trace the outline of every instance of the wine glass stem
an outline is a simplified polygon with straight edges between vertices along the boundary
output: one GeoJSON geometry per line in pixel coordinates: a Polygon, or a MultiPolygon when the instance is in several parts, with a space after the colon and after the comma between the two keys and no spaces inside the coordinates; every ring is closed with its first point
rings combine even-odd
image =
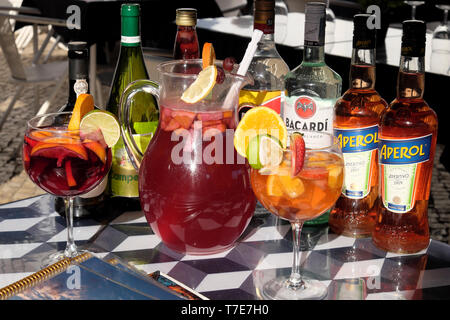
{"type": "Polygon", "coordinates": [[[444,10],[444,14],[443,25],[446,26],[448,22],[448,10],[444,10]]]}
{"type": "Polygon", "coordinates": [[[75,244],[73,233],[73,205],[74,197],[67,197],[65,200],[65,206],[66,224],[68,235],[68,237],[66,247],[64,254],[67,257],[73,257],[77,255],[77,248],[75,244]]]}
{"type": "Polygon", "coordinates": [[[304,222],[291,222],[292,231],[293,237],[293,264],[291,274],[287,284],[289,288],[296,290],[299,289],[304,288],[304,282],[302,279],[300,271],[301,254],[300,247],[300,242],[301,230],[304,222]]]}
{"type": "Polygon", "coordinates": [[[414,5],[412,5],[412,20],[415,20],[416,10],[416,6],[414,5]]]}

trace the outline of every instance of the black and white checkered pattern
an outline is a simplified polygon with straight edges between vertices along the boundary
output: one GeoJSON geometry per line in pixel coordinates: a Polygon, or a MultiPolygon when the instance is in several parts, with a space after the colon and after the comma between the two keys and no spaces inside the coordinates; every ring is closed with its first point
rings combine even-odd
{"type": "MultiPolygon", "coordinates": [[[[263,275],[272,277],[284,273],[289,273],[292,265],[292,245],[290,225],[266,212],[262,207],[257,207],[257,213],[235,247],[219,254],[204,256],[193,256],[180,254],[168,249],[152,231],[142,212],[126,212],[108,224],[102,224],[92,218],[75,221],[74,235],[78,246],[84,245],[100,257],[108,258],[117,257],[148,273],[158,270],[167,274],[211,299],[258,299],[256,287],[263,275]]],[[[400,255],[383,252],[373,245],[370,238],[356,239],[336,235],[323,228],[304,227],[302,234],[302,271],[304,275],[317,279],[328,286],[328,299],[362,297],[366,299],[450,299],[450,246],[433,240],[425,251],[411,255],[400,255]]],[[[66,238],[65,219],[54,212],[53,199],[49,194],[0,206],[0,288],[37,271],[43,258],[53,251],[64,249],[66,238]]]]}

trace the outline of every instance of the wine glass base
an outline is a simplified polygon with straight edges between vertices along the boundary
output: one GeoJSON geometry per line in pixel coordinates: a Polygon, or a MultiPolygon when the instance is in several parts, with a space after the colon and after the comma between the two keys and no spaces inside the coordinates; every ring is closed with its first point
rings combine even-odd
{"type": "Polygon", "coordinates": [[[291,287],[288,282],[289,276],[281,276],[274,279],[272,279],[263,284],[261,294],[264,299],[271,300],[319,300],[324,299],[327,295],[328,291],[326,286],[320,282],[321,281],[306,278],[302,278],[304,284],[295,288],[291,287]]]}
{"type": "Polygon", "coordinates": [[[77,250],[76,253],[69,255],[71,256],[66,255],[66,251],[60,251],[51,254],[42,260],[41,264],[41,268],[43,268],[47,267],[64,259],[69,258],[73,258],[84,253],[88,252],[90,251],[84,250],[77,250]]]}

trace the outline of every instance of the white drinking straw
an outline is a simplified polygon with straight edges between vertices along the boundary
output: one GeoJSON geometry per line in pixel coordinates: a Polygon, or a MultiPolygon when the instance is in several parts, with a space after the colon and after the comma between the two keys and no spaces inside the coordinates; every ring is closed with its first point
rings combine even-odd
{"type": "MultiPolygon", "coordinates": [[[[257,45],[261,38],[263,34],[262,30],[254,29],[251,40],[248,45],[246,51],[242,60],[240,64],[239,63],[239,68],[237,72],[238,75],[245,76],[257,48],[257,45]]],[[[227,95],[225,99],[224,106],[225,109],[231,109],[233,100],[235,96],[239,93],[240,83],[236,81],[232,86],[227,95]]]]}

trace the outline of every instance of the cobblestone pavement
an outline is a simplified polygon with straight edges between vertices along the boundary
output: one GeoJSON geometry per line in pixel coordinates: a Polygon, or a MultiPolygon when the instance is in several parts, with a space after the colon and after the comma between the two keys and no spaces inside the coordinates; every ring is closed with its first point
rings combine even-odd
{"type": "MultiPolygon", "coordinates": [[[[36,111],[34,107],[34,93],[31,86],[17,102],[6,123],[0,133],[0,204],[27,198],[44,193],[41,189],[34,185],[23,170],[21,155],[21,147],[27,120],[34,116],[36,111]]],[[[428,215],[430,226],[431,237],[436,240],[442,241],[450,244],[450,173],[444,168],[439,159],[444,147],[443,145],[437,145],[434,164],[428,215]]],[[[15,85],[8,82],[10,73],[2,53],[0,59],[0,114],[5,110],[14,93],[15,85]]],[[[56,97],[49,111],[55,111],[67,101],[68,81],[66,80],[56,97]]],[[[39,85],[40,102],[51,92],[52,86],[39,85]]],[[[52,55],[51,61],[65,59],[67,54],[63,49],[57,49],[52,55]]],[[[23,54],[24,63],[30,63],[32,56],[32,50],[30,45],[23,54]]],[[[108,88],[104,87],[102,92],[106,93],[108,88]]]]}

